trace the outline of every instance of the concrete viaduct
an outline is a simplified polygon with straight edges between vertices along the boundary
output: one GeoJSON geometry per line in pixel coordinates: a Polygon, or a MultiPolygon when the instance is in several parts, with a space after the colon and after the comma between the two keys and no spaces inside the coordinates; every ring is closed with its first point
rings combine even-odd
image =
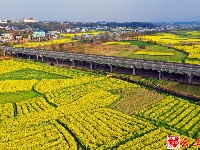
{"type": "Polygon", "coordinates": [[[30,59],[34,57],[36,59],[43,62],[45,58],[46,59],[53,59],[57,65],[58,65],[60,61],[66,61],[64,60],[70,61],[73,67],[75,66],[75,61],[79,63],[82,62],[86,62],[90,64],[90,69],[96,68],[97,63],[99,65],[103,64],[109,66],[110,72],[114,71],[113,70],[113,67],[123,67],[132,69],[132,74],[135,75],[136,73],[136,69],[150,70],[159,72],[158,73],[158,78],[159,80],[164,72],[171,74],[179,74],[186,75],[187,77],[187,81],[190,85],[193,79],[193,76],[200,78],[200,65],[183,64],[177,63],[154,61],[148,60],[134,59],[115,57],[103,56],[99,55],[85,54],[73,53],[65,52],[61,52],[46,50],[42,50],[28,49],[18,48],[6,47],[2,46],[2,47],[4,51],[4,56],[8,55],[13,55],[17,57],[22,56],[20,57],[25,57],[30,59]]]}

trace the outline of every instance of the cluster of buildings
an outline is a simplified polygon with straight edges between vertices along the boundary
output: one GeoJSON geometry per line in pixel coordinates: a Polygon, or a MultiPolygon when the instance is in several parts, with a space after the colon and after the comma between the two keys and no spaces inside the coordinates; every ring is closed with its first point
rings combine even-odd
{"type": "Polygon", "coordinates": [[[9,41],[13,40],[13,34],[11,33],[2,33],[0,36],[0,42],[5,43],[5,42],[9,42],[9,41]]]}
{"type": "Polygon", "coordinates": [[[23,43],[25,42],[37,40],[38,38],[41,39],[45,39],[49,40],[58,39],[61,37],[60,34],[60,32],[56,31],[49,31],[46,33],[42,30],[38,30],[40,31],[35,31],[30,34],[29,34],[25,36],[25,35],[16,34],[11,32],[12,33],[4,33],[0,34],[0,42],[4,43],[7,42],[12,42],[23,43]]]}
{"type": "Polygon", "coordinates": [[[35,17],[26,17],[28,18],[24,18],[20,21],[26,23],[31,23],[40,22],[38,21],[37,21],[33,18],[35,17]]]}
{"type": "MultiPolygon", "coordinates": [[[[33,18],[35,17],[26,17],[28,18],[24,18],[18,22],[31,23],[40,22],[38,21],[37,21],[33,18]]],[[[3,24],[8,24],[13,23],[18,21],[10,20],[0,20],[0,23],[3,24]]]]}
{"type": "Polygon", "coordinates": [[[106,31],[112,29],[114,30],[116,28],[110,28],[107,26],[101,26],[103,27],[98,26],[96,27],[81,27],[71,28],[67,28],[65,29],[65,33],[70,33],[85,32],[94,30],[97,31],[106,31]]]}
{"type": "Polygon", "coordinates": [[[0,23],[3,24],[13,23],[15,21],[9,20],[0,20],[0,23]]]}
{"type": "Polygon", "coordinates": [[[51,40],[57,39],[61,38],[60,33],[61,32],[55,31],[48,31],[46,34],[45,31],[41,30],[37,31],[34,31],[32,35],[33,38],[39,38],[51,40]]]}
{"type": "MultiPolygon", "coordinates": [[[[149,34],[159,32],[166,32],[178,29],[186,28],[184,26],[188,24],[163,23],[159,23],[155,24],[151,23],[133,22],[124,23],[108,22],[96,22],[94,23],[90,22],[86,23],[80,22],[48,22],[36,21],[34,17],[26,17],[28,18],[24,18],[18,22],[17,22],[10,20],[0,20],[0,42],[24,42],[24,38],[27,41],[31,41],[38,40],[38,38],[46,40],[57,39],[61,38],[60,34],[63,33],[74,33],[83,32],[82,37],[78,36],[73,37],[77,40],[84,39],[90,40],[94,38],[92,34],[84,34],[85,32],[94,30],[97,31],[108,31],[112,34],[109,36],[118,40],[121,40],[120,35],[124,33],[130,33],[134,32],[141,33],[147,33],[149,34]],[[46,31],[40,30],[38,29],[43,29],[46,31]],[[36,23],[38,24],[33,24],[36,23]]],[[[195,25],[191,26],[191,24],[187,26],[190,30],[191,29],[199,27],[200,30],[200,22],[199,24],[195,23],[198,25],[195,25]]],[[[107,35],[98,34],[97,39],[107,39],[107,35]]]]}

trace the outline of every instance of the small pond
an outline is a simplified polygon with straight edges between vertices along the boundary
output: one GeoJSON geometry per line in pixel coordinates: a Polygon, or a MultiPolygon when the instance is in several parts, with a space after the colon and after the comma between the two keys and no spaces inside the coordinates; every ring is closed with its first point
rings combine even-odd
{"type": "Polygon", "coordinates": [[[200,96],[200,86],[191,85],[183,84],[178,84],[169,88],[176,90],[190,94],[198,96],[200,96]]]}

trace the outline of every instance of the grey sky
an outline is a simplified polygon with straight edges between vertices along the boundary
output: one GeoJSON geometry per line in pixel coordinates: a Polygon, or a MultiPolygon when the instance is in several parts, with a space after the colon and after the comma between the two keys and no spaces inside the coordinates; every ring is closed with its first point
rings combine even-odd
{"type": "Polygon", "coordinates": [[[200,0],[75,0],[15,0],[0,0],[0,19],[6,19],[19,20],[25,17],[35,17],[35,19],[41,21],[45,20],[66,21],[81,21],[85,22],[94,21],[114,21],[118,22],[141,21],[151,21],[156,20],[160,18],[165,18],[178,19],[194,17],[200,16],[199,9],[200,4],[200,0]]]}

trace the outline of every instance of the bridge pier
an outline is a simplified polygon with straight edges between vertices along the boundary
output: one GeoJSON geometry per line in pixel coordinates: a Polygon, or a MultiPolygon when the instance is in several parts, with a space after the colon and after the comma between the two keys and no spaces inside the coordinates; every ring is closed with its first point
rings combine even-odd
{"type": "Polygon", "coordinates": [[[16,56],[18,59],[19,56],[17,52],[16,56]]]}
{"type": "Polygon", "coordinates": [[[30,54],[28,59],[30,60],[31,55],[30,54]]]}
{"type": "Polygon", "coordinates": [[[73,59],[72,61],[72,67],[74,68],[75,67],[75,63],[73,59]]]}
{"type": "Polygon", "coordinates": [[[43,55],[42,57],[42,63],[44,60],[43,55]]]}
{"type": "Polygon", "coordinates": [[[38,55],[36,55],[37,61],[38,59],[38,55]]]}
{"type": "Polygon", "coordinates": [[[134,66],[133,69],[133,75],[136,75],[136,71],[134,66]]]}
{"type": "Polygon", "coordinates": [[[142,69],[140,67],[139,71],[140,75],[142,73],[142,69]]]}
{"type": "Polygon", "coordinates": [[[158,79],[160,80],[161,78],[162,72],[160,71],[158,71],[159,73],[158,79]]]}
{"type": "Polygon", "coordinates": [[[94,69],[93,68],[93,65],[91,61],[90,63],[90,70],[94,69]]]}
{"type": "Polygon", "coordinates": [[[188,83],[191,84],[193,76],[190,72],[188,75],[188,83]]]}
{"type": "Polygon", "coordinates": [[[4,56],[6,56],[6,51],[4,49],[4,56]]]}
{"type": "Polygon", "coordinates": [[[108,65],[110,66],[110,72],[113,72],[113,68],[112,65],[108,65]]]}
{"type": "Polygon", "coordinates": [[[58,59],[57,57],[56,62],[57,66],[59,64],[58,59]]]}

